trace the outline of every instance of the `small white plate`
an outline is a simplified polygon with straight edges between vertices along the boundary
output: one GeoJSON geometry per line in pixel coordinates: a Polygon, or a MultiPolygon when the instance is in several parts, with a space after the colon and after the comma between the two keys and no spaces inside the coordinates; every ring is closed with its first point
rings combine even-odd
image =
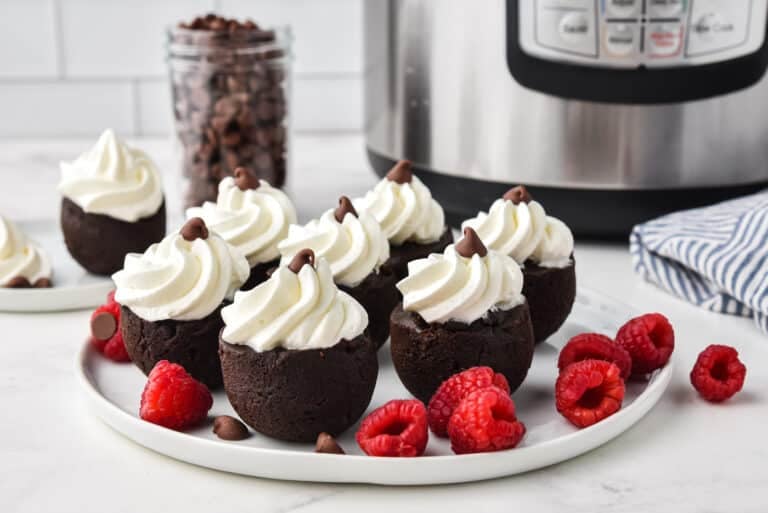
{"type": "MultiPolygon", "coordinates": [[[[362,455],[354,440],[356,425],[338,438],[348,455],[315,454],[311,445],[285,443],[256,434],[243,441],[231,442],[219,440],[212,432],[211,423],[186,433],[180,433],[140,420],[137,416],[141,393],[146,379],[138,369],[128,364],[113,364],[85,344],[78,357],[77,373],[88,402],[97,416],[119,432],[143,446],[177,459],[209,468],[253,476],[289,480],[346,483],[373,483],[389,485],[422,485],[467,482],[517,474],[561,462],[594,449],[625,431],[646,414],[659,399],[669,383],[672,373],[672,363],[654,374],[647,383],[629,382],[622,410],[594,426],[579,431],[557,413],[554,403],[554,385],[557,375],[557,357],[559,348],[573,335],[587,330],[613,335],[622,323],[637,314],[632,309],[597,293],[581,289],[569,320],[560,332],[538,348],[528,378],[514,396],[518,418],[526,424],[527,433],[518,448],[500,452],[457,456],[452,454],[448,441],[431,435],[425,456],[418,458],[376,458],[362,455]]],[[[380,366],[379,379],[369,411],[390,399],[410,397],[399,381],[392,366],[387,345],[379,352],[380,366]]],[[[222,390],[215,394],[211,417],[224,414],[235,415],[222,390]]]]}
{"type": "Polygon", "coordinates": [[[53,271],[53,287],[47,288],[13,289],[0,287],[0,311],[13,312],[44,312],[82,309],[98,306],[104,302],[107,294],[114,288],[112,280],[108,277],[93,275],[84,270],[68,253],[58,222],[50,219],[50,221],[36,221],[18,222],[18,227],[47,253],[50,258],[53,271]]]}

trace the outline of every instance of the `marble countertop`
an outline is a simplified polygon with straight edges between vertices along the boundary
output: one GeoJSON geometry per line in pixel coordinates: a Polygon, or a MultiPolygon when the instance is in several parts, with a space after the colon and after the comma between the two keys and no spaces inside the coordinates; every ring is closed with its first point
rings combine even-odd
{"type": "MultiPolygon", "coordinates": [[[[0,403],[4,412],[0,428],[0,501],[4,512],[78,511],[85,512],[185,511],[329,512],[350,510],[367,512],[484,511],[588,512],[763,513],[768,510],[768,444],[764,428],[768,423],[768,341],[748,320],[712,314],[686,304],[646,284],[632,274],[629,255],[624,245],[577,243],[579,283],[627,302],[644,311],[664,311],[677,328],[676,370],[671,385],[659,404],[632,429],[603,447],[567,462],[523,475],[471,484],[436,487],[387,487],[280,482],[239,476],[200,468],[161,456],[129,441],[92,416],[81,399],[73,371],[75,353],[81,345],[89,311],[34,315],[0,313],[0,360],[4,367],[0,380],[0,403]],[[699,399],[688,382],[688,373],[699,351],[711,342],[737,346],[749,370],[745,390],[728,404],[712,406],[699,399]]],[[[367,165],[360,136],[298,136],[294,142],[294,170],[289,188],[298,205],[303,220],[334,204],[339,193],[360,194],[376,180],[367,165]]],[[[70,159],[93,142],[80,140],[0,140],[0,165],[5,184],[0,189],[0,212],[15,219],[56,219],[59,200],[55,190],[59,159],[70,159]]],[[[166,170],[166,191],[178,191],[173,144],[167,139],[146,139],[138,142],[166,170]]],[[[169,209],[181,211],[170,193],[169,209]]]]}

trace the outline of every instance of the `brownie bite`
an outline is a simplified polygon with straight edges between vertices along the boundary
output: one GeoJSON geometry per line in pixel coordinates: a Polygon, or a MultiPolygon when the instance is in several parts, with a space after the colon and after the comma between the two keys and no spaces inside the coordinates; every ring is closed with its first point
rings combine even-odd
{"type": "Polygon", "coordinates": [[[106,130],[100,137],[95,146],[70,163],[61,162],[62,176],[58,188],[63,197],[61,208],[60,222],[66,245],[73,258],[89,272],[102,275],[110,275],[121,268],[125,255],[132,252],[142,252],[150,245],[162,239],[166,228],[166,214],[161,180],[156,166],[145,153],[120,141],[112,130],[106,130]]]}
{"type": "Polygon", "coordinates": [[[201,218],[192,218],[178,232],[170,234],[159,243],[152,245],[142,254],[128,254],[124,268],[112,277],[116,285],[115,299],[121,306],[121,331],[127,351],[132,360],[145,374],[149,373],[158,361],[167,360],[182,365],[188,373],[213,389],[222,384],[218,347],[218,336],[223,326],[220,311],[247,278],[250,271],[245,257],[216,234],[209,231],[201,218]]]}
{"type": "Polygon", "coordinates": [[[278,266],[280,254],[277,247],[278,243],[287,236],[289,225],[296,223],[297,219],[295,207],[285,193],[263,180],[258,179],[254,171],[242,167],[235,169],[235,176],[224,178],[219,185],[217,201],[204,203],[201,207],[187,209],[187,218],[200,217],[205,221],[209,229],[217,233],[246,257],[251,268],[251,274],[241,289],[249,290],[267,279],[269,271],[278,266]]]}
{"type": "Polygon", "coordinates": [[[453,240],[452,232],[445,224],[445,216],[442,207],[433,199],[429,190],[413,172],[411,161],[400,160],[377,185],[363,197],[353,201],[357,210],[364,210],[374,217],[381,227],[390,244],[390,256],[386,263],[401,280],[408,272],[407,266],[410,261],[426,257],[433,253],[441,253],[453,240]]]}
{"type": "Polygon", "coordinates": [[[574,239],[570,230],[561,220],[547,215],[543,207],[533,199],[524,186],[518,186],[511,189],[492,204],[488,212],[481,212],[475,217],[464,222],[461,226],[474,228],[487,247],[506,254],[515,259],[523,268],[524,282],[523,292],[530,307],[536,343],[546,340],[560,328],[570,314],[576,295],[575,261],[573,257],[574,239]]]}
{"type": "Polygon", "coordinates": [[[236,293],[233,304],[221,310],[225,325],[221,333],[219,349],[225,390],[232,406],[243,421],[264,435],[291,442],[314,442],[320,433],[337,435],[349,428],[361,417],[371,400],[378,373],[376,347],[367,334],[368,317],[364,309],[354,298],[337,288],[328,262],[307,249],[297,253],[288,265],[279,267],[268,280],[250,291],[236,293]]]}
{"type": "Polygon", "coordinates": [[[286,238],[277,245],[282,255],[282,264],[286,266],[298,252],[305,248],[312,249],[316,255],[328,261],[335,281],[339,288],[355,298],[367,311],[369,319],[369,333],[377,347],[382,347],[389,334],[389,316],[400,299],[396,288],[397,274],[385,264],[389,256],[389,244],[375,219],[365,212],[358,213],[348,198],[342,195],[337,209],[331,209],[303,226],[291,225],[286,238]]]}
{"type": "Polygon", "coordinates": [[[46,288],[51,286],[52,269],[48,255],[38,246],[27,238],[25,234],[10,220],[0,215],[0,288],[46,288]]]}
{"type": "Polygon", "coordinates": [[[465,230],[463,238],[455,245],[448,246],[445,251],[411,263],[408,277],[397,284],[403,295],[403,304],[398,306],[391,315],[391,353],[396,372],[406,388],[418,399],[427,402],[445,379],[462,370],[479,365],[488,366],[505,375],[513,392],[524,381],[533,358],[534,338],[528,306],[522,293],[523,277],[518,264],[506,255],[486,249],[472,228],[465,230]]]}

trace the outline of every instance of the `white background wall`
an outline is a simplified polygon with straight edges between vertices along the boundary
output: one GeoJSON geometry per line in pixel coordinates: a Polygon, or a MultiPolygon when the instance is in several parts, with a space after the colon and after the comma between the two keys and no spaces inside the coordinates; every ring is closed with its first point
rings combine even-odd
{"type": "Polygon", "coordinates": [[[319,131],[352,132],[362,127],[362,0],[0,0],[0,137],[95,136],[108,125],[123,135],[165,135],[172,130],[170,94],[166,79],[164,42],[166,26],[212,11],[231,17],[249,17],[261,25],[290,24],[294,31],[294,72],[292,117],[297,132],[319,131]]]}

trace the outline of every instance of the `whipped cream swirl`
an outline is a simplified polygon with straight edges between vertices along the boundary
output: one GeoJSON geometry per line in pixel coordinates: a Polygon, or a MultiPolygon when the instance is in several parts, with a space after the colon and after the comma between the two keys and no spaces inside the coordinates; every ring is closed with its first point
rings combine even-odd
{"type": "Polygon", "coordinates": [[[94,147],[70,163],[64,162],[60,164],[62,175],[58,188],[61,194],[78,205],[87,213],[106,215],[122,221],[131,222],[153,215],[160,209],[163,199],[161,180],[156,166],[144,152],[126,145],[118,139],[112,130],[106,130],[100,137],[94,147]]]}
{"type": "Polygon", "coordinates": [[[219,307],[224,299],[230,299],[236,290],[243,284],[250,274],[250,269],[244,256],[213,232],[208,237],[189,241],[176,231],[160,242],[152,245],[142,254],[128,254],[125,259],[124,268],[112,276],[117,288],[115,298],[117,302],[127,307],[144,320],[153,321],[172,319],[180,321],[199,320],[209,315],[219,307]]]}
{"type": "Polygon", "coordinates": [[[409,183],[400,183],[384,178],[362,198],[355,199],[354,204],[357,209],[366,211],[373,216],[380,225],[387,238],[393,245],[398,246],[408,241],[425,244],[439,240],[445,229],[445,218],[443,209],[432,197],[430,191],[416,176],[412,176],[409,183]]]}
{"type": "Polygon", "coordinates": [[[516,203],[510,200],[498,199],[492,205],[488,213],[481,212],[474,218],[467,220],[462,224],[462,228],[469,227],[473,228],[488,248],[511,256],[522,265],[526,260],[530,259],[542,267],[562,268],[570,265],[574,246],[573,236],[569,228],[560,220],[547,215],[543,207],[536,201],[516,203]]]}
{"type": "Polygon", "coordinates": [[[342,339],[351,340],[363,333],[368,324],[368,317],[364,308],[348,294],[338,290],[334,283],[331,268],[326,260],[319,258],[316,263],[316,268],[311,265],[303,265],[297,274],[284,266],[279,267],[267,281],[247,292],[236,292],[233,304],[222,309],[222,317],[225,323],[222,339],[228,343],[247,345],[259,353],[279,347],[297,350],[327,348],[339,343],[342,339]]]}
{"type": "Polygon", "coordinates": [[[209,228],[223,237],[226,241],[240,250],[246,257],[251,267],[277,259],[280,255],[276,244],[287,236],[289,225],[296,223],[297,217],[295,208],[285,193],[269,185],[267,181],[259,180],[259,188],[241,190],[231,176],[220,181],[217,202],[206,202],[200,207],[187,209],[187,218],[201,217],[209,228]]]}
{"type": "Polygon", "coordinates": [[[25,236],[12,221],[0,216],[0,286],[4,286],[17,277],[26,278],[33,286],[39,279],[50,279],[52,272],[50,261],[46,253],[40,248],[28,240],[25,236]]]}
{"type": "Polygon", "coordinates": [[[379,267],[389,258],[389,243],[374,218],[362,211],[357,214],[349,213],[344,216],[342,222],[338,222],[334,215],[334,210],[327,210],[319,219],[313,220],[303,226],[291,225],[286,239],[279,243],[278,248],[282,256],[281,264],[286,265],[296,253],[305,248],[312,249],[317,257],[322,257],[328,261],[336,283],[351,287],[356,286],[370,274],[378,271],[379,267]]]}
{"type": "Polygon", "coordinates": [[[426,258],[409,262],[408,269],[409,275],[396,285],[403,295],[403,310],[417,312],[425,321],[443,323],[449,321],[458,321],[468,324],[485,316],[491,311],[507,310],[524,303],[525,299],[522,294],[523,276],[519,266],[511,257],[490,249],[484,257],[476,253],[470,257],[461,256],[456,250],[455,245],[449,245],[442,254],[432,254],[426,258]]]}

